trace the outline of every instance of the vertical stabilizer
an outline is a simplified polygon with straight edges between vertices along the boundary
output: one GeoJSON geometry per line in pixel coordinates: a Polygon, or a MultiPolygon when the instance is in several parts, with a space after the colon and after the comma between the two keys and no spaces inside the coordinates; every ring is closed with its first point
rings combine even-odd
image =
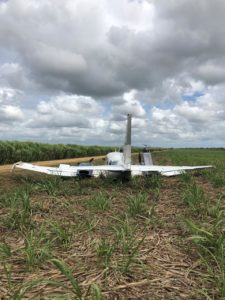
{"type": "Polygon", "coordinates": [[[148,152],[143,152],[143,155],[144,165],[153,165],[152,155],[151,155],[150,151],[148,152]]]}
{"type": "Polygon", "coordinates": [[[129,114],[127,116],[127,121],[126,136],[125,143],[123,148],[124,160],[124,164],[128,166],[129,165],[131,164],[131,122],[132,116],[133,115],[129,114]]]}

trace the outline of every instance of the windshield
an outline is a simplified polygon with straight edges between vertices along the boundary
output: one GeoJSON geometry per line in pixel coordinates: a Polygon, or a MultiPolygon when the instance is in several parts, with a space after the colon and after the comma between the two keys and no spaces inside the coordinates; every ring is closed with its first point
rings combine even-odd
{"type": "Polygon", "coordinates": [[[118,161],[109,161],[109,165],[118,165],[118,161]]]}

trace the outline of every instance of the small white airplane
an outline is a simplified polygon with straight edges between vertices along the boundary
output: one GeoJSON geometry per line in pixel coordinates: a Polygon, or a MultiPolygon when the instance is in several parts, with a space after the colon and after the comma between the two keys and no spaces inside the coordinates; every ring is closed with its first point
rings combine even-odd
{"type": "Polygon", "coordinates": [[[79,176],[86,173],[96,177],[102,174],[107,176],[116,177],[128,177],[138,175],[142,175],[150,173],[158,173],[164,176],[173,176],[182,174],[189,170],[203,169],[212,167],[211,165],[205,166],[167,166],[153,165],[151,157],[149,152],[149,156],[144,157],[144,161],[145,165],[135,165],[131,164],[131,114],[127,114],[127,123],[126,136],[125,143],[123,147],[123,152],[111,152],[106,155],[106,164],[97,166],[89,165],[85,165],[73,166],[66,164],[61,164],[57,167],[48,167],[35,165],[30,163],[22,162],[18,162],[13,165],[13,169],[17,168],[52,175],[64,177],[72,177],[79,176]]]}

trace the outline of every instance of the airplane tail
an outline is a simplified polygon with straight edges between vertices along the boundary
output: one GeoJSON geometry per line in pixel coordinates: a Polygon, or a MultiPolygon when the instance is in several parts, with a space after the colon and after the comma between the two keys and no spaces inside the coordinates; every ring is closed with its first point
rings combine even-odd
{"type": "Polygon", "coordinates": [[[152,155],[151,154],[150,150],[146,151],[144,151],[143,154],[144,165],[153,165],[152,155]]]}
{"type": "Polygon", "coordinates": [[[124,162],[125,165],[131,165],[131,122],[132,116],[133,115],[129,114],[127,116],[127,121],[126,136],[125,143],[123,148],[124,162]]]}

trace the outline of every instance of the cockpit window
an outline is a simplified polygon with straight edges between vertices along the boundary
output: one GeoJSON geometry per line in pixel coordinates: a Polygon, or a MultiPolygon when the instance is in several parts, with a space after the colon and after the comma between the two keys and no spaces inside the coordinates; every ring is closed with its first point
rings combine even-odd
{"type": "Polygon", "coordinates": [[[118,161],[109,161],[109,163],[107,164],[112,165],[118,165],[118,161]]]}

